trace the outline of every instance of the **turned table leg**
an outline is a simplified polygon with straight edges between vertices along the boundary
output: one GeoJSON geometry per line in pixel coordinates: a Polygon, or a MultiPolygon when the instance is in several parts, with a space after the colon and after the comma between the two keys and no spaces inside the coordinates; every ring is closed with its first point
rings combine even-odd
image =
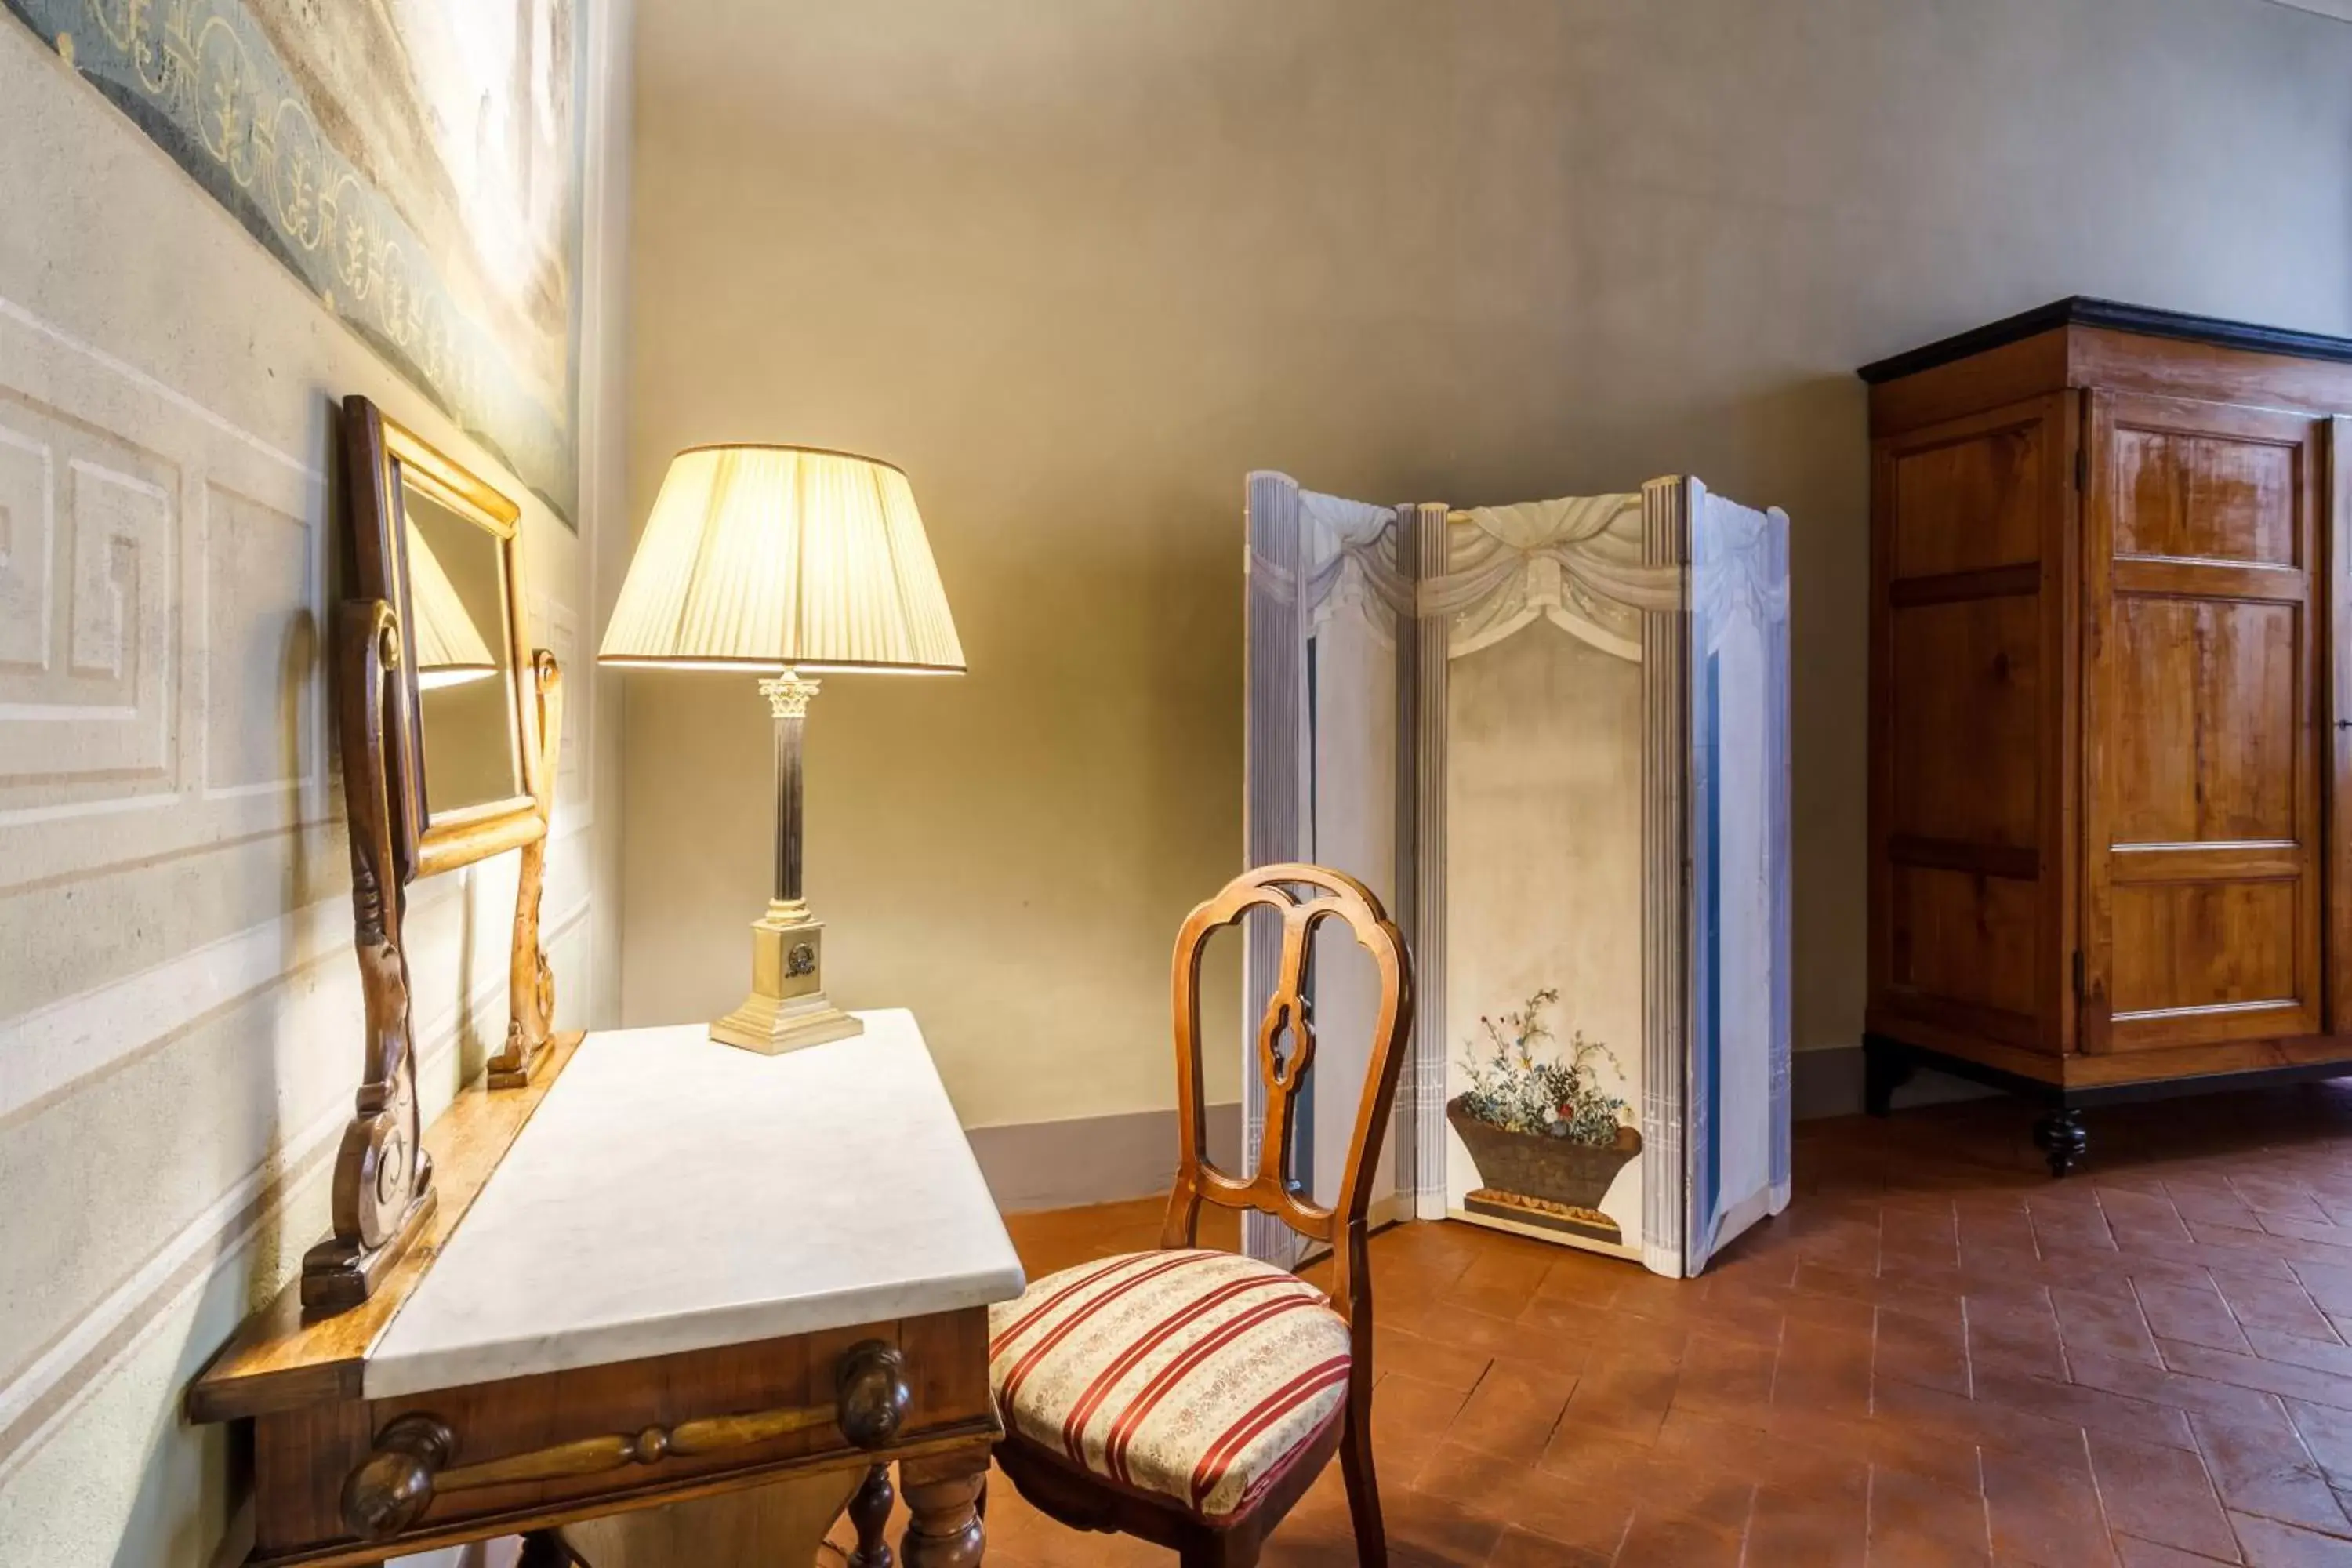
{"type": "Polygon", "coordinates": [[[874,1464],[848,1505],[848,1514],[856,1532],[856,1546],[849,1560],[849,1568],[892,1568],[894,1559],[885,1535],[895,1496],[887,1463],[874,1464]]]}
{"type": "Polygon", "coordinates": [[[904,1568],[974,1568],[982,1562],[985,1530],[978,1509],[987,1479],[988,1455],[984,1448],[977,1453],[942,1456],[901,1463],[900,1481],[911,1516],[901,1543],[904,1568]]]}

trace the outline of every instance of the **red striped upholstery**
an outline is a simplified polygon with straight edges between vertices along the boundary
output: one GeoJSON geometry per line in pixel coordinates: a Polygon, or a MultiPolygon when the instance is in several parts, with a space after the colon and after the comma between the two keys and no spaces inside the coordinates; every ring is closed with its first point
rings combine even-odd
{"type": "Polygon", "coordinates": [[[1350,1359],[1349,1329],[1320,1291],[1274,1266],[1230,1254],[1195,1250],[1137,1253],[1086,1264],[1037,1280],[1018,1300],[992,1308],[992,1390],[1007,1427],[1121,1486],[1170,1498],[1206,1518],[1243,1510],[1341,1411],[1350,1359]]]}

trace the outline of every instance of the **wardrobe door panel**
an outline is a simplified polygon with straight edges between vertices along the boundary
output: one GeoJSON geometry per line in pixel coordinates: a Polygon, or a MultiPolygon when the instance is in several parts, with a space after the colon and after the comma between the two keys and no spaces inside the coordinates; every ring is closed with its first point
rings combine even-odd
{"type": "Polygon", "coordinates": [[[2125,1051],[2313,1033],[2321,1027],[2322,756],[2313,739],[2326,682],[2317,616],[2322,425],[2307,417],[2178,400],[2100,394],[2093,397],[2095,506],[2085,535],[2084,1049],[2125,1051]]]}

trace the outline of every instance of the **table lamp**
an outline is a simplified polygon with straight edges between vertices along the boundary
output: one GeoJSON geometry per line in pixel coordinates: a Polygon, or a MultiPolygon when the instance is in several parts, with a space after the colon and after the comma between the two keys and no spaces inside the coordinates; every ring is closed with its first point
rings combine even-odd
{"type": "Polygon", "coordinates": [[[817,671],[962,672],[965,661],[908,479],[896,466],[853,455],[791,446],[719,445],[688,448],[673,458],[630,566],[598,657],[603,664],[760,672],[775,726],[776,833],[773,897],[753,926],[752,985],[745,1003],[710,1026],[714,1040],[774,1055],[860,1033],[862,1023],[831,1005],[823,985],[823,929],[803,896],[803,729],[817,671]]]}

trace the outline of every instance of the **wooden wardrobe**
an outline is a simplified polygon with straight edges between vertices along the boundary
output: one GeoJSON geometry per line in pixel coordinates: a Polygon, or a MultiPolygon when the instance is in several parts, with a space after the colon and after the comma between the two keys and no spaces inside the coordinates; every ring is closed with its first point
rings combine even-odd
{"type": "Polygon", "coordinates": [[[2080,1111],[2105,1102],[2352,1072],[2352,652],[2336,630],[2352,592],[2352,342],[2075,298],[1865,367],[1873,435],[1867,1100],[1875,1115],[1918,1063],[2036,1097],[2049,1106],[2035,1132],[2057,1175],[2086,1149],[2080,1111]]]}

